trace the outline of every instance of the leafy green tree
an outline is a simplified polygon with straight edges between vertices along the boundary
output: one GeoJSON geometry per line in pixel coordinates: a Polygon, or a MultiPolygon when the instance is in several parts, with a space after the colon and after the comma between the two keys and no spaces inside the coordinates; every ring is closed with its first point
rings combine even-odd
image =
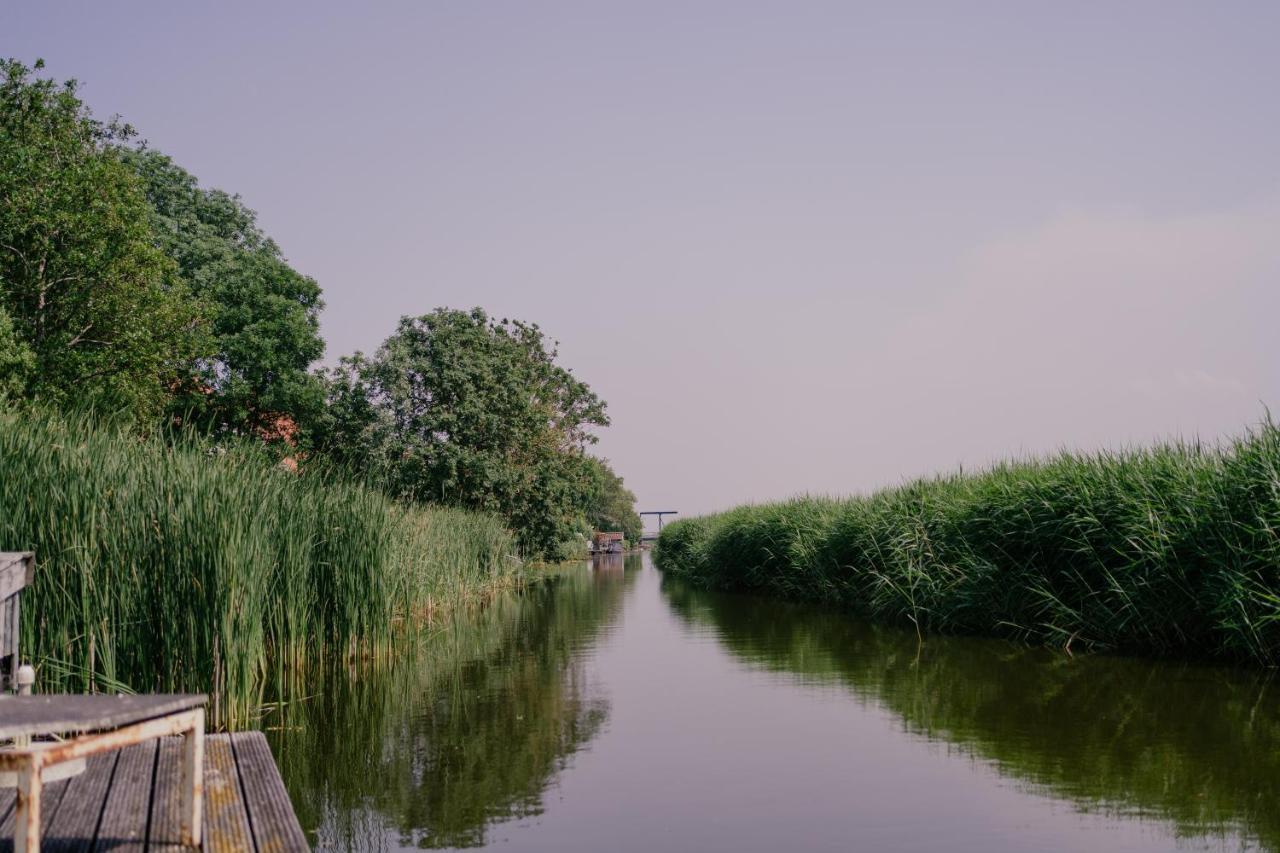
{"type": "Polygon", "coordinates": [[[643,531],[643,523],[635,508],[635,495],[625,487],[623,478],[617,475],[606,460],[588,456],[586,462],[589,479],[586,495],[586,520],[595,531],[621,531],[630,542],[639,542],[643,531]]]}
{"type": "Polygon", "coordinates": [[[15,332],[12,320],[4,308],[0,305],[0,397],[4,397],[21,394],[27,383],[35,365],[34,355],[26,344],[15,332]]]}
{"type": "Polygon", "coordinates": [[[185,288],[172,261],[152,244],[150,209],[138,178],[122,160],[117,146],[133,133],[125,124],[97,122],[77,96],[75,80],[60,84],[33,76],[43,65],[30,68],[16,61],[0,59],[0,303],[11,317],[15,336],[29,353],[34,366],[10,375],[20,375],[21,394],[60,404],[71,400],[106,405],[144,418],[159,412],[176,380],[203,350],[199,306],[185,288]]]}
{"type": "Polygon", "coordinates": [[[315,281],[288,266],[277,244],[258,227],[255,214],[237,197],[220,190],[199,188],[196,178],[158,151],[144,149],[123,152],[124,158],[143,180],[147,196],[154,210],[153,227],[158,246],[175,261],[188,288],[207,304],[216,353],[198,364],[193,382],[187,383],[172,404],[177,414],[189,414],[209,428],[242,432],[271,432],[281,414],[303,420],[316,414],[324,398],[319,380],[307,370],[325,352],[319,333],[320,289],[315,281]]]}
{"type": "Polygon", "coordinates": [[[526,554],[554,556],[565,541],[581,531],[583,499],[589,484],[585,447],[595,441],[590,429],[608,424],[604,402],[569,371],[555,363],[557,352],[536,325],[509,320],[493,321],[478,307],[470,312],[442,309],[421,317],[403,317],[398,328],[371,359],[359,354],[343,360],[340,367],[328,375],[328,407],[315,435],[318,444],[334,459],[378,477],[392,493],[410,498],[500,512],[517,533],[526,554]]]}

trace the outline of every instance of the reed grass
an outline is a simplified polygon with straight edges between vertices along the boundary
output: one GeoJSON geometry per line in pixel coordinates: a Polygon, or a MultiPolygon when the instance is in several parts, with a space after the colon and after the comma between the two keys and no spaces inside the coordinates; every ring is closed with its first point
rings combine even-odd
{"type": "Polygon", "coordinates": [[[684,520],[665,526],[654,555],[659,568],[705,587],[748,591],[837,604],[875,619],[914,625],[916,629],[1001,636],[1078,651],[1088,649],[1239,660],[1269,666],[1280,663],[1280,428],[1268,420],[1239,439],[1219,446],[1174,442],[1150,448],[1091,454],[1064,453],[1049,459],[1006,463],[976,474],[954,474],[850,499],[803,498],[684,520]]]}
{"type": "Polygon", "coordinates": [[[519,578],[514,539],[497,517],[454,509],[404,506],[369,488],[317,472],[295,474],[273,465],[254,446],[215,446],[180,437],[138,438],[135,432],[86,417],[0,413],[0,550],[35,550],[38,558],[37,583],[24,600],[23,649],[40,664],[42,689],[192,691],[212,693],[214,722],[229,725],[253,715],[267,679],[300,660],[322,656],[346,658],[382,654],[403,634],[439,612],[481,598],[519,578]]]}

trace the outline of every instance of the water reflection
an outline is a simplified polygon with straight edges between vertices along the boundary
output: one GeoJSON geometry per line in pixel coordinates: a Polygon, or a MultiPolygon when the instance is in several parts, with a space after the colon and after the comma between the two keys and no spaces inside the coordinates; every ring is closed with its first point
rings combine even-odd
{"type": "Polygon", "coordinates": [[[1280,698],[1271,673],[1101,657],[1069,658],[1054,652],[993,641],[929,637],[922,645],[913,633],[873,627],[827,610],[744,596],[706,593],[665,578],[661,587],[670,606],[687,624],[712,627],[725,647],[741,660],[807,684],[837,685],[863,700],[893,712],[911,734],[956,747],[986,762],[1027,790],[1069,801],[1078,809],[1171,822],[1178,836],[1228,841],[1238,833],[1280,851],[1280,698]]]}
{"type": "Polygon", "coordinates": [[[1094,657],[1077,659],[989,640],[930,638],[922,645],[911,632],[875,628],[822,608],[696,591],[640,567],[640,560],[607,555],[447,627],[390,667],[370,672],[331,671],[296,689],[314,697],[288,706],[265,720],[295,806],[318,847],[357,850],[501,845],[512,850],[837,850],[854,838],[863,849],[991,851],[1235,847],[1252,842],[1280,852],[1280,698],[1267,673],[1094,657]]]}
{"type": "Polygon", "coordinates": [[[340,669],[311,675],[310,700],[290,703],[267,718],[268,734],[299,817],[316,846],[353,850],[381,850],[399,847],[472,847],[484,844],[492,823],[541,813],[543,793],[574,753],[597,734],[609,712],[608,701],[586,675],[582,654],[613,622],[630,578],[621,555],[590,572],[572,571],[498,601],[481,613],[451,623],[390,666],[356,673],[340,669]]]}

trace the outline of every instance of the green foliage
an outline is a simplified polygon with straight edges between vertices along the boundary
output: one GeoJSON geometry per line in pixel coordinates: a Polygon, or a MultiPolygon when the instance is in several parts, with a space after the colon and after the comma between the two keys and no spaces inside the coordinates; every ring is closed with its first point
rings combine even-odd
{"type": "Polygon", "coordinates": [[[176,264],[185,283],[207,306],[216,353],[197,364],[197,382],[186,384],[170,408],[214,429],[238,432],[271,431],[280,413],[298,420],[314,417],[323,400],[320,381],[307,370],[325,352],[319,333],[320,289],[314,280],[295,271],[285,261],[278,246],[259,229],[254,212],[245,207],[240,198],[215,189],[200,189],[195,178],[158,151],[125,150],[120,154],[141,178],[154,211],[153,228],[157,244],[176,264]]]}
{"type": "Polygon", "coordinates": [[[416,318],[405,317],[372,359],[357,354],[328,376],[328,409],[315,434],[315,442],[330,456],[353,469],[370,472],[394,495],[500,513],[518,534],[525,554],[555,556],[564,542],[579,532],[587,475],[584,447],[595,440],[588,429],[608,423],[603,402],[569,371],[555,363],[557,353],[536,325],[513,321],[493,321],[479,308],[467,312],[444,309],[416,318]]]}
{"type": "Polygon", "coordinates": [[[607,461],[594,457],[587,457],[588,488],[586,496],[586,520],[592,529],[599,531],[622,531],[629,542],[639,542],[643,531],[642,519],[635,510],[635,495],[625,487],[623,479],[614,472],[607,461]]]}
{"type": "Polygon", "coordinates": [[[34,355],[26,344],[15,331],[12,319],[0,304],[0,398],[20,394],[30,380],[30,375],[35,366],[34,355]]]}
{"type": "Polygon", "coordinates": [[[1045,461],[1003,465],[977,476],[949,476],[850,500],[802,499],[673,523],[665,528],[654,557],[663,569],[709,587],[755,591],[840,604],[875,618],[911,624],[920,630],[984,633],[1059,646],[1231,658],[1274,666],[1280,658],[1280,428],[1270,422],[1221,450],[1177,443],[1144,451],[1063,456],[1045,461]]]}
{"type": "Polygon", "coordinates": [[[514,541],[496,517],[452,509],[406,507],[372,490],[331,479],[317,469],[300,476],[271,465],[253,443],[212,445],[185,438],[139,440],[132,430],[26,412],[0,415],[0,540],[7,550],[34,550],[40,559],[35,587],[23,607],[40,618],[23,621],[23,647],[40,662],[43,686],[86,690],[122,682],[137,690],[212,692],[216,696],[215,718],[242,721],[256,708],[269,665],[321,655],[344,658],[347,652],[374,653],[434,612],[465,603],[515,579],[514,541]],[[51,686],[59,673],[71,680],[51,686]]]}
{"type": "Polygon", "coordinates": [[[55,403],[92,401],[144,418],[159,412],[171,385],[203,351],[198,308],[179,278],[172,262],[153,245],[150,227],[151,214],[139,180],[123,161],[116,144],[130,136],[129,127],[95,121],[77,96],[75,81],[60,84],[33,76],[33,71],[17,61],[0,61],[0,305],[10,314],[16,336],[34,361],[34,369],[9,372],[11,386],[22,376],[22,394],[55,403]]]}

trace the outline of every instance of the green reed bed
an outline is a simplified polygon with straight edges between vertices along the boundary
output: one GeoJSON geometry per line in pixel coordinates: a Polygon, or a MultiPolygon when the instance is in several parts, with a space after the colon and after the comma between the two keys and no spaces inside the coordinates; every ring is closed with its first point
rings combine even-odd
{"type": "Polygon", "coordinates": [[[0,550],[35,550],[39,561],[36,585],[24,601],[23,654],[40,664],[40,684],[47,689],[201,690],[213,693],[215,721],[232,723],[253,713],[267,677],[304,657],[378,655],[399,635],[437,612],[480,598],[520,576],[513,538],[497,517],[444,508],[413,508],[396,503],[372,489],[314,472],[298,475],[273,465],[255,447],[216,447],[184,439],[139,439],[134,432],[75,418],[0,413],[0,550]]]}
{"type": "Polygon", "coordinates": [[[1046,460],[1003,464],[978,474],[945,476],[851,499],[804,498],[679,521],[665,527],[654,555],[659,568],[704,586],[834,603],[875,619],[913,624],[918,630],[988,634],[1077,649],[1108,649],[1163,655],[1218,657],[1269,665],[1280,663],[1280,429],[1268,421],[1242,438],[1222,446],[1172,443],[1144,450],[1062,455],[1046,460]]]}

